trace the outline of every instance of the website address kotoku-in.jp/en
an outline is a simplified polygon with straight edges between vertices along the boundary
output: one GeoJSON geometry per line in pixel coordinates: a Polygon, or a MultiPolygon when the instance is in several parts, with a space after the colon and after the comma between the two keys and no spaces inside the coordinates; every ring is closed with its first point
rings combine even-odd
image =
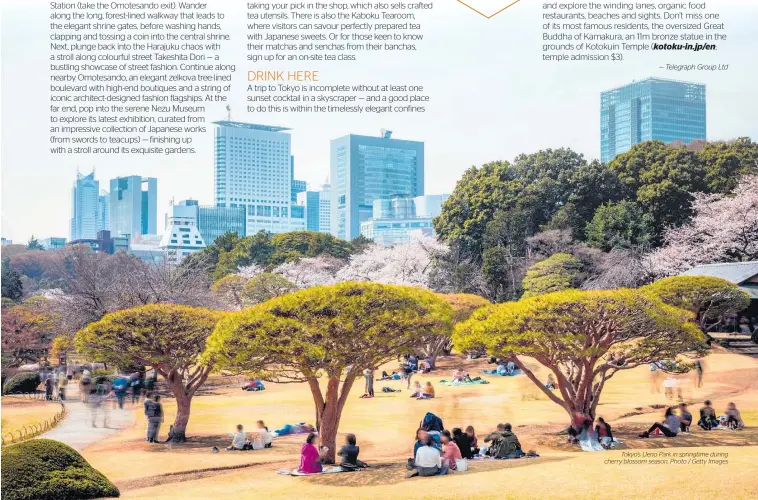
{"type": "Polygon", "coordinates": [[[702,51],[708,51],[717,50],[716,44],[703,44],[699,43],[695,44],[688,43],[684,44],[672,43],[653,43],[652,46],[652,50],[679,50],[702,51]]]}

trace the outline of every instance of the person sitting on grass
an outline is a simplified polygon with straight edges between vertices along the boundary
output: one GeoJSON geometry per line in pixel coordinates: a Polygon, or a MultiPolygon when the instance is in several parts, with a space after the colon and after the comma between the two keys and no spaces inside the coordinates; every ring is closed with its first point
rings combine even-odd
{"type": "Polygon", "coordinates": [[[359,448],[356,443],[357,443],[356,436],[351,433],[346,435],[345,443],[337,454],[341,459],[340,466],[344,469],[351,471],[354,471],[366,465],[358,460],[359,448]]]}
{"type": "Polygon", "coordinates": [[[731,429],[735,430],[739,430],[744,429],[744,423],[741,417],[740,411],[736,407],[735,403],[731,402],[728,405],[725,413],[727,417],[727,426],[731,429]]]}
{"type": "Polygon", "coordinates": [[[301,448],[301,463],[298,472],[305,474],[322,473],[321,455],[315,443],[316,442],[317,434],[312,431],[307,437],[301,448]]]}
{"type": "Polygon", "coordinates": [[[426,477],[447,474],[448,470],[442,463],[441,453],[434,445],[433,439],[429,436],[427,436],[423,446],[419,447],[414,458],[414,469],[409,473],[407,477],[419,476],[426,477]]]}
{"type": "Polygon", "coordinates": [[[679,406],[680,430],[680,432],[689,432],[692,423],[693,417],[689,411],[686,403],[681,403],[679,406]]]}
{"type": "Polygon", "coordinates": [[[494,458],[517,458],[524,455],[517,437],[512,431],[512,427],[510,423],[498,424],[497,430],[485,438],[485,443],[489,440],[491,444],[488,450],[488,455],[494,458]]]}
{"type": "Polygon", "coordinates": [[[272,448],[272,435],[267,428],[262,420],[257,420],[257,428],[256,432],[258,436],[261,440],[264,448],[272,448]]]}
{"type": "Polygon", "coordinates": [[[555,390],[556,386],[555,379],[552,373],[548,374],[547,380],[545,384],[545,388],[551,390],[555,390]]]}
{"type": "Polygon", "coordinates": [[[454,441],[449,430],[444,430],[441,435],[442,449],[442,454],[441,458],[442,462],[442,466],[447,468],[450,470],[456,470],[456,460],[463,459],[462,454],[458,446],[454,441]]]}
{"type": "Polygon", "coordinates": [[[419,398],[423,392],[420,382],[417,381],[414,383],[414,387],[412,391],[411,398],[419,398]]]}
{"type": "Polygon", "coordinates": [[[251,449],[251,446],[247,440],[247,436],[243,429],[243,425],[239,424],[236,427],[236,433],[229,433],[229,435],[232,439],[232,442],[230,446],[225,449],[228,451],[239,451],[251,449]]]}
{"type": "Polygon", "coordinates": [[[673,408],[670,407],[666,409],[664,416],[664,421],[661,423],[655,422],[647,431],[640,434],[639,438],[648,438],[656,429],[663,433],[664,436],[669,437],[675,437],[680,432],[681,426],[681,421],[678,416],[674,414],[673,408]]]}
{"type": "Polygon", "coordinates": [[[468,426],[466,429],[466,435],[470,438],[471,442],[472,452],[474,454],[479,454],[478,439],[473,426],[468,426]]]}
{"type": "Polygon", "coordinates": [[[452,436],[455,443],[458,447],[462,456],[462,458],[471,459],[473,458],[473,454],[472,449],[473,449],[471,437],[467,434],[462,432],[461,428],[454,428],[452,432],[452,436]]]}
{"type": "Polygon", "coordinates": [[[700,418],[697,424],[704,430],[709,431],[719,426],[719,422],[717,418],[716,419],[715,411],[710,400],[704,400],[704,406],[699,409],[700,418]]]}
{"type": "Polygon", "coordinates": [[[427,381],[421,393],[418,397],[417,399],[431,399],[435,397],[435,391],[431,383],[432,382],[427,381]]]}
{"type": "Polygon", "coordinates": [[[413,455],[415,458],[418,449],[425,445],[428,435],[425,429],[418,428],[416,435],[416,440],[414,444],[413,455]]]}
{"type": "Polygon", "coordinates": [[[604,448],[608,448],[613,441],[613,437],[610,425],[605,421],[603,417],[598,417],[596,426],[595,427],[595,432],[600,443],[604,448]]]}

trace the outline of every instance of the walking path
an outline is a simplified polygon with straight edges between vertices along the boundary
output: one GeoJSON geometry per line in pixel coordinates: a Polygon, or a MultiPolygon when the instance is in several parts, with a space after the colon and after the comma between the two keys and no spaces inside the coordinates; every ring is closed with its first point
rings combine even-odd
{"type": "Polygon", "coordinates": [[[105,402],[97,412],[96,423],[97,427],[93,427],[93,410],[92,405],[80,402],[78,384],[72,384],[67,385],[65,406],[67,413],[65,417],[55,428],[39,437],[56,440],[64,443],[77,450],[81,450],[94,443],[107,438],[120,431],[135,425],[134,411],[128,405],[121,411],[115,404],[115,400],[105,402]]]}

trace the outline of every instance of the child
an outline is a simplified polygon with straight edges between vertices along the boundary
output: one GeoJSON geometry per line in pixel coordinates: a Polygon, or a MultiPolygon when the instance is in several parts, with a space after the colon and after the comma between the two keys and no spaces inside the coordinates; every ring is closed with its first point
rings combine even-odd
{"type": "Polygon", "coordinates": [[[244,450],[251,449],[249,442],[247,440],[246,435],[241,424],[238,424],[236,427],[237,433],[229,433],[229,435],[232,439],[232,442],[230,446],[225,449],[228,451],[232,451],[236,450],[240,451],[244,450]]]}

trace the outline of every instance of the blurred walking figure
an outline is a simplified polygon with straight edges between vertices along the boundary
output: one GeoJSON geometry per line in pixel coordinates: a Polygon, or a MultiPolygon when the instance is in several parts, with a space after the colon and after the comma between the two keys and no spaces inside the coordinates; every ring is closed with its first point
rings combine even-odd
{"type": "Polygon", "coordinates": [[[657,362],[651,362],[649,365],[650,373],[651,393],[660,393],[660,386],[661,370],[657,362]]]}
{"type": "Polygon", "coordinates": [[[53,393],[55,382],[54,376],[52,373],[48,373],[45,382],[45,388],[46,400],[53,400],[53,393]]]}
{"type": "Polygon", "coordinates": [[[79,383],[80,389],[80,398],[83,403],[88,403],[91,390],[91,375],[89,371],[85,369],[82,373],[79,383]]]}
{"type": "Polygon", "coordinates": [[[113,382],[113,390],[117,399],[119,409],[123,409],[124,405],[124,401],[129,387],[129,380],[125,377],[123,375],[119,375],[113,382]]]}
{"type": "Polygon", "coordinates": [[[363,397],[367,397],[374,398],[374,390],[373,386],[374,378],[374,370],[369,368],[369,369],[364,370],[363,374],[365,378],[365,393],[363,397]]]}
{"type": "Polygon", "coordinates": [[[92,427],[97,427],[97,421],[99,417],[102,417],[102,424],[103,428],[108,428],[108,410],[107,403],[110,393],[108,387],[104,384],[98,384],[94,395],[89,398],[89,404],[91,412],[92,422],[92,427]]]}
{"type": "Polygon", "coordinates": [[[698,359],[698,360],[695,361],[696,379],[696,387],[701,389],[702,385],[703,373],[704,370],[702,361],[698,359]]]}
{"type": "Polygon", "coordinates": [[[145,414],[148,423],[146,441],[152,443],[157,443],[160,426],[163,421],[163,412],[162,405],[160,402],[160,397],[158,394],[154,394],[151,400],[148,396],[145,400],[144,404],[145,414]]]}

